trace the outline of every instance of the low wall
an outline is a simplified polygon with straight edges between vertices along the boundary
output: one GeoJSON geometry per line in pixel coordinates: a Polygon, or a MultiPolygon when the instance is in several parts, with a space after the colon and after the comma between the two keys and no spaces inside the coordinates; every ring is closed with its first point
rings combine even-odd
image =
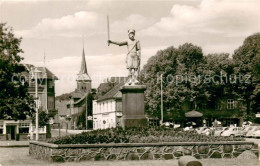
{"type": "Polygon", "coordinates": [[[252,142],[239,141],[235,142],[191,142],[162,143],[141,143],[99,144],[68,144],[60,145],[41,142],[34,141],[30,141],[29,150],[29,154],[37,159],[41,159],[53,162],[78,161],[88,160],[92,161],[109,160],[111,161],[116,160],[162,160],[177,159],[181,156],[186,155],[192,155],[198,159],[205,158],[235,158],[239,156],[242,152],[248,150],[254,152],[258,157],[258,146],[252,142]]]}

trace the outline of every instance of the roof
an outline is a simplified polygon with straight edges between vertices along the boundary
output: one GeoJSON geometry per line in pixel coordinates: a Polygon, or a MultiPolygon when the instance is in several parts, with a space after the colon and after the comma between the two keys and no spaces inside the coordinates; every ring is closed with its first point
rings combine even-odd
{"type": "Polygon", "coordinates": [[[126,82],[127,81],[127,77],[111,77],[109,78],[108,78],[104,81],[106,82],[101,83],[97,89],[96,98],[97,99],[101,98],[103,96],[108,92],[113,89],[116,85],[122,82],[126,82]]]}
{"type": "Polygon", "coordinates": [[[185,112],[185,117],[202,117],[203,115],[203,114],[197,111],[193,110],[191,111],[190,111],[186,113],[185,112]]]}
{"type": "Polygon", "coordinates": [[[85,95],[80,98],[80,99],[75,102],[74,101],[74,105],[78,104],[82,101],[85,100],[88,94],[87,92],[85,95]]]}
{"type": "Polygon", "coordinates": [[[38,78],[44,78],[58,80],[58,77],[52,73],[49,69],[45,67],[35,67],[34,65],[30,64],[24,64],[24,65],[26,68],[28,72],[26,72],[26,73],[30,72],[29,73],[33,75],[33,70],[36,68],[41,72],[38,74],[38,78]]]}
{"type": "Polygon", "coordinates": [[[116,97],[118,92],[121,93],[120,91],[119,91],[121,87],[125,84],[125,82],[121,82],[118,84],[109,91],[104,95],[98,98],[97,101],[100,101],[108,99],[115,98],[116,97]]]}
{"type": "Polygon", "coordinates": [[[85,55],[84,48],[83,49],[82,58],[80,72],[79,72],[77,80],[91,80],[90,76],[88,75],[86,63],[85,55]]]}
{"type": "MultiPolygon", "coordinates": [[[[73,104],[74,106],[81,103],[81,102],[85,102],[86,98],[89,93],[85,93],[83,96],[79,97],[76,98],[80,98],[79,99],[73,102],[73,104]]],[[[66,104],[67,108],[70,104],[70,103],[69,100],[66,104]]]]}
{"type": "Polygon", "coordinates": [[[86,94],[86,93],[80,90],[76,89],[74,91],[70,93],[70,96],[73,98],[80,98],[86,94]]]}

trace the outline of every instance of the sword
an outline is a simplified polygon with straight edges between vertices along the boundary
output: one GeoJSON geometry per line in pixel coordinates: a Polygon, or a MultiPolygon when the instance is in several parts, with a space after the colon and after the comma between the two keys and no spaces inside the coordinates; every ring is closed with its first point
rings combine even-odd
{"type": "MultiPolygon", "coordinates": [[[[110,40],[110,36],[109,23],[109,16],[107,14],[107,28],[108,36],[108,40],[110,40]]],[[[108,47],[110,45],[109,41],[108,43],[108,47]]]]}

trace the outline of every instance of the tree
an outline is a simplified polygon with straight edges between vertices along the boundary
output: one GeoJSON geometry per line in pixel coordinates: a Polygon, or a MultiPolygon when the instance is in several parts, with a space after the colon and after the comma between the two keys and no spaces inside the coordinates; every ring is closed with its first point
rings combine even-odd
{"type": "MultiPolygon", "coordinates": [[[[39,113],[39,127],[43,127],[47,125],[49,121],[49,116],[46,112],[41,109],[40,109],[38,113],[39,113]]],[[[36,117],[35,113],[34,116],[33,115],[32,120],[33,124],[35,124],[35,119],[36,119],[35,115],[36,117]]]]}
{"type": "Polygon", "coordinates": [[[260,102],[259,104],[260,96],[260,81],[259,77],[260,57],[260,33],[256,33],[248,37],[244,40],[243,45],[234,51],[233,58],[235,63],[235,67],[234,71],[236,75],[242,75],[239,85],[238,85],[236,90],[239,95],[246,101],[247,107],[247,114],[251,114],[252,109],[255,113],[260,111],[260,102]]]}
{"type": "Polygon", "coordinates": [[[0,119],[15,119],[13,120],[22,119],[26,119],[27,116],[32,116],[34,111],[33,106],[33,99],[29,95],[27,90],[28,84],[24,83],[21,79],[20,74],[26,70],[24,66],[20,63],[23,58],[19,55],[24,52],[20,49],[21,38],[17,38],[14,36],[12,28],[6,27],[6,24],[0,23],[0,119]]]}
{"type": "MultiPolygon", "coordinates": [[[[86,104],[83,110],[79,115],[77,119],[77,126],[81,126],[82,128],[86,129],[86,104]]],[[[92,103],[94,98],[92,94],[93,93],[89,93],[87,96],[86,103],[87,101],[87,108],[88,116],[92,116],[93,114],[93,110],[92,106],[93,108],[92,103]]],[[[92,123],[89,123],[88,121],[88,128],[92,128],[92,123]]]]}
{"type": "Polygon", "coordinates": [[[183,104],[187,101],[191,103],[190,110],[196,102],[196,100],[204,100],[208,98],[208,95],[203,86],[201,82],[199,82],[198,78],[195,78],[194,82],[190,81],[185,81],[185,78],[188,78],[202,74],[203,70],[203,66],[204,60],[202,50],[201,48],[190,43],[182,44],[179,48],[170,47],[164,50],[158,51],[155,56],[151,57],[146,64],[140,74],[140,81],[148,87],[145,93],[145,99],[146,109],[146,113],[160,118],[160,105],[161,107],[160,98],[160,85],[161,81],[160,80],[161,74],[163,79],[163,95],[164,115],[166,115],[166,119],[170,118],[174,120],[183,121],[185,117],[184,116],[184,112],[182,108],[183,104]]]}

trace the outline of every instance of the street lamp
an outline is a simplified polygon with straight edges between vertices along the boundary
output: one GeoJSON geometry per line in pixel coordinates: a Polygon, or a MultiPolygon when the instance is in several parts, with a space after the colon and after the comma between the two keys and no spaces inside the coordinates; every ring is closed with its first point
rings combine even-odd
{"type": "Polygon", "coordinates": [[[162,73],[160,78],[162,79],[160,79],[161,83],[161,125],[163,125],[163,87],[162,80],[163,82],[162,78],[163,74],[162,73]]]}
{"type": "Polygon", "coordinates": [[[66,135],[68,135],[68,123],[71,119],[70,115],[67,115],[66,118],[66,135]]]}
{"type": "Polygon", "coordinates": [[[36,141],[40,140],[39,139],[39,123],[38,110],[39,106],[38,93],[38,73],[41,73],[41,71],[39,71],[36,67],[34,71],[35,79],[35,94],[36,110],[36,141]]]}

